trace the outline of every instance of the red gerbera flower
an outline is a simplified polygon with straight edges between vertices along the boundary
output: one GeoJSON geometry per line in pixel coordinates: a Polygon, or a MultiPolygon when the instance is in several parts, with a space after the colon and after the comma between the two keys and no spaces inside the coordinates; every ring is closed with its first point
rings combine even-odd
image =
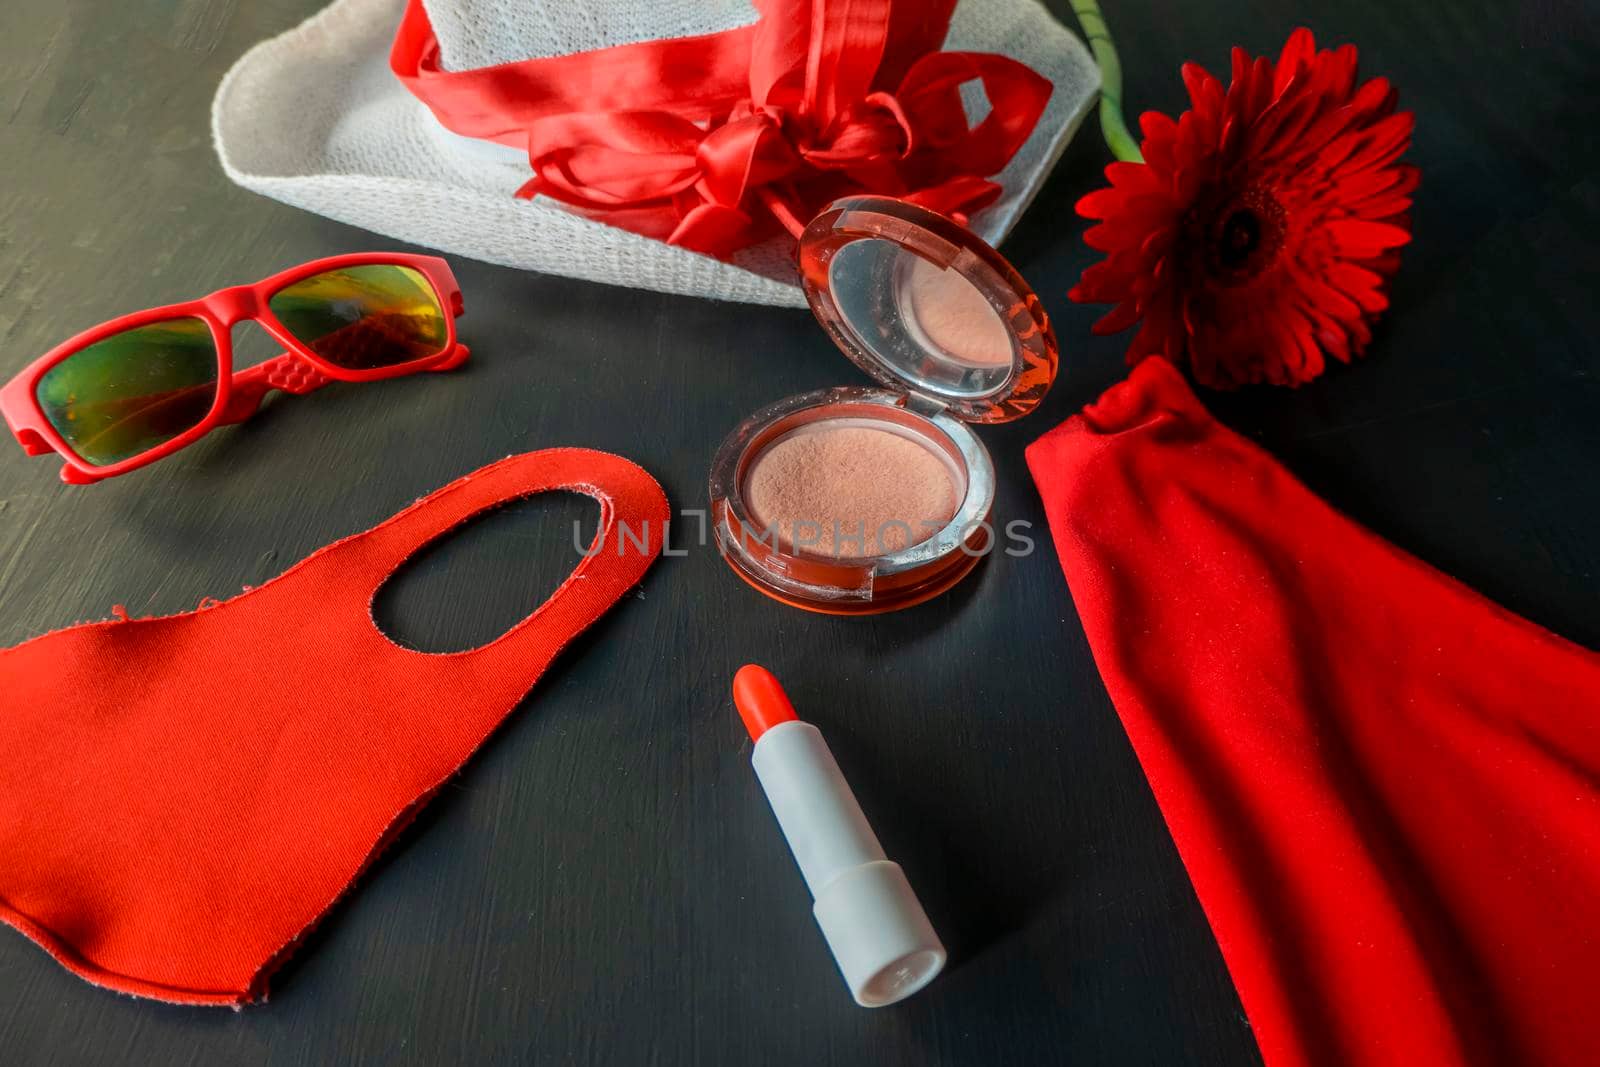
{"type": "Polygon", "coordinates": [[[1112,187],[1086,195],[1076,206],[1082,216],[1103,221],[1086,231],[1085,242],[1109,256],[1088,269],[1070,295],[1075,301],[1118,304],[1094,326],[1096,333],[1115,333],[1143,320],[1127,356],[1131,364],[1156,353],[1189,364],[1197,381],[1223,389],[1254,382],[1297,385],[1321,374],[1327,354],[1346,362],[1363,352],[1410,233],[1409,208],[1419,171],[1397,161],[1409,144],[1415,120],[1410,112],[1396,112],[1397,92],[1381,77],[1357,86],[1357,51],[1352,45],[1318,52],[1309,29],[1293,32],[1276,63],[1233,49],[1230,88],[1193,63],[1181,72],[1194,105],[1176,121],[1155,111],[1141,116],[1144,163],[1116,162],[1105,170],[1112,187]]]}

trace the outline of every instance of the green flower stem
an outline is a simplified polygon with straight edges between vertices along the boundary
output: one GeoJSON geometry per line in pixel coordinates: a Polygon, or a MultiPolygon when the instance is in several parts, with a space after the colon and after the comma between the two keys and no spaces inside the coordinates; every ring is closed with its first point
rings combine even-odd
{"type": "Polygon", "coordinates": [[[1099,116],[1104,137],[1114,156],[1120,160],[1132,162],[1144,162],[1137,140],[1130,134],[1123,115],[1122,98],[1122,72],[1119,58],[1107,24],[1096,0],[1070,0],[1072,9],[1077,17],[1100,70],[1102,83],[1099,116]]]}

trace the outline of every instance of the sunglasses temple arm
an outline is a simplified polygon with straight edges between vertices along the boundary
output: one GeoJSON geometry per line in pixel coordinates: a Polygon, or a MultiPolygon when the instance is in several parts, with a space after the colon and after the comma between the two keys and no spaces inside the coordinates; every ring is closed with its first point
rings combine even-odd
{"type": "Polygon", "coordinates": [[[232,380],[228,405],[218,420],[225,425],[244,421],[254,414],[267,393],[278,389],[298,396],[311,392],[333,380],[309,362],[289,351],[236,374],[232,380]]]}

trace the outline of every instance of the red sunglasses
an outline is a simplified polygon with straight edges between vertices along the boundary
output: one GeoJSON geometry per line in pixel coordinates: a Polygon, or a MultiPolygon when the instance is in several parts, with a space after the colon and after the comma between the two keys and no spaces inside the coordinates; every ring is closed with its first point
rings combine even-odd
{"type": "Polygon", "coordinates": [[[226,288],[200,299],[125,315],[78,334],[30,365],[0,390],[0,415],[29,456],[55,451],[66,460],[60,476],[68,484],[87,484],[134,470],[190,444],[219,426],[245,421],[272,389],[300,395],[333,381],[360,382],[460,366],[469,350],[456,341],[455,318],[464,312],[460,289],[447,263],[439,257],[393,253],[362,253],[318,259],[249,285],[226,288]],[[231,326],[253,319],[288,349],[285,353],[235,374],[232,365],[231,326]]]}

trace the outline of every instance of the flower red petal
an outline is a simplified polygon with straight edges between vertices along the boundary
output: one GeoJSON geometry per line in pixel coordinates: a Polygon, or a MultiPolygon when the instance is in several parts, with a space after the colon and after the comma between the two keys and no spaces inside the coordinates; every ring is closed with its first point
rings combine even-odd
{"type": "Polygon", "coordinates": [[[1358,304],[1366,313],[1375,313],[1387,308],[1387,299],[1381,291],[1383,280],[1380,276],[1353,263],[1342,262],[1333,264],[1327,272],[1330,282],[1358,304]]]}
{"type": "Polygon", "coordinates": [[[1129,301],[1121,304],[1095,322],[1091,329],[1095,335],[1106,335],[1121,332],[1139,320],[1140,310],[1135,302],[1129,301]]]}
{"type": "Polygon", "coordinates": [[[1392,224],[1355,219],[1346,219],[1327,223],[1326,229],[1333,237],[1338,251],[1353,258],[1365,258],[1377,255],[1390,248],[1397,247],[1409,242],[1410,234],[1407,230],[1392,224]]]}
{"type": "Polygon", "coordinates": [[[1082,197],[1075,206],[1076,213],[1082,217],[1090,219],[1103,219],[1111,217],[1117,213],[1117,209],[1127,199],[1122,191],[1115,188],[1097,190],[1082,197]]]}
{"type": "Polygon", "coordinates": [[[1305,27],[1300,27],[1292,32],[1279,56],[1274,82],[1274,93],[1280,93],[1292,77],[1310,64],[1316,52],[1314,37],[1311,31],[1305,27]]]}

